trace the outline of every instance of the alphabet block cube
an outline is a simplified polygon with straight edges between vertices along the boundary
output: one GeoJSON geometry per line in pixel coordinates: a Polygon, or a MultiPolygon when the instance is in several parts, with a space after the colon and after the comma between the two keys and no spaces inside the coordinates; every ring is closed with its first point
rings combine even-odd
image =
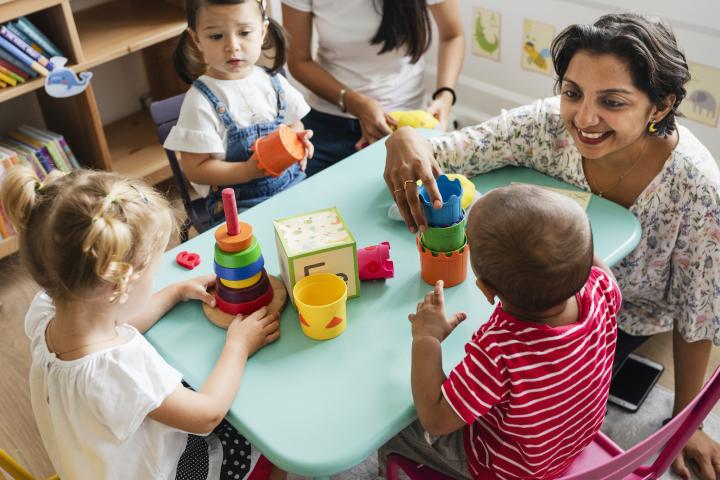
{"type": "Polygon", "coordinates": [[[348,299],[360,295],[360,285],[357,266],[357,253],[356,242],[336,207],[321,210],[274,220],[276,243],[282,275],[290,297],[294,301],[291,291],[298,280],[314,273],[333,273],[344,279],[348,287],[348,299]]]}

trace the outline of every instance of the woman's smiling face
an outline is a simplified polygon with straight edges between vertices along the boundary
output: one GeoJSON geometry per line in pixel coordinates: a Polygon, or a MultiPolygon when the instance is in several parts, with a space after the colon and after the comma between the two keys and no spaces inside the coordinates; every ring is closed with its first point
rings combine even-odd
{"type": "Polygon", "coordinates": [[[646,128],[656,110],[646,93],[635,87],[629,67],[623,59],[611,54],[595,54],[586,50],[579,50],[571,59],[561,85],[561,115],[582,156],[589,159],[602,159],[616,154],[623,155],[637,146],[645,137],[646,128]]]}

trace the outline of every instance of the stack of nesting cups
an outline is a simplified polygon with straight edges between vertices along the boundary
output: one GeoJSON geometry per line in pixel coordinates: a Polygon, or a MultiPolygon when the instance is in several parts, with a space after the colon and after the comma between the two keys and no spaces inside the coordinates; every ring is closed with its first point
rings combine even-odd
{"type": "Polygon", "coordinates": [[[273,299],[273,288],[264,266],[264,261],[259,243],[253,234],[252,226],[238,220],[234,191],[230,188],[225,188],[222,193],[223,202],[226,218],[226,224],[220,226],[215,233],[216,242],[214,250],[214,270],[217,276],[215,291],[217,306],[221,311],[231,315],[248,315],[265,306],[269,305],[273,299]]]}
{"type": "Polygon", "coordinates": [[[426,283],[433,285],[439,280],[443,280],[445,287],[452,287],[464,281],[467,275],[468,246],[465,231],[466,222],[465,213],[461,207],[462,189],[461,183],[458,179],[450,180],[444,174],[435,179],[444,204],[438,209],[433,208],[428,192],[423,186],[419,187],[419,195],[428,226],[425,232],[417,236],[416,241],[421,263],[421,277],[426,283]]]}

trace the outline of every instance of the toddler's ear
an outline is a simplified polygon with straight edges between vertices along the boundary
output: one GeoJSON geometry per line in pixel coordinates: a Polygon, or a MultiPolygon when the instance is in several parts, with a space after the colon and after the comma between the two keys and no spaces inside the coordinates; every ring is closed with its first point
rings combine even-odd
{"type": "Polygon", "coordinates": [[[477,277],[476,280],[476,284],[483,294],[487,300],[493,306],[495,302],[495,298],[497,295],[497,291],[495,290],[482,280],[481,278],[477,277]]]}

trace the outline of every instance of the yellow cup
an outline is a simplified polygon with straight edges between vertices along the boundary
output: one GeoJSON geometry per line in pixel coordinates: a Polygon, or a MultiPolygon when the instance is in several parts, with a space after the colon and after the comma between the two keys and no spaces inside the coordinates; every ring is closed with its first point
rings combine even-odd
{"type": "Polygon", "coordinates": [[[347,285],[339,276],[328,273],[317,273],[300,279],[293,288],[293,296],[298,310],[301,327],[304,334],[312,339],[325,340],[339,336],[347,327],[346,314],[347,285]]]}

